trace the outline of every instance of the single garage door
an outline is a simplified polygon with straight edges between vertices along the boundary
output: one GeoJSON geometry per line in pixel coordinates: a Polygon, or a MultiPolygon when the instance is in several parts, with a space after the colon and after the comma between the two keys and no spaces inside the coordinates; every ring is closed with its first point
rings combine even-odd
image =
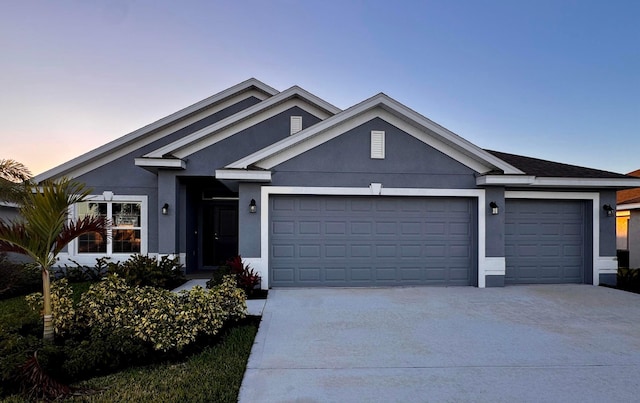
{"type": "Polygon", "coordinates": [[[270,202],[270,267],[271,287],[341,286],[436,285],[447,286],[477,284],[476,200],[464,198],[344,197],[336,196],[272,196],[270,202]]]}
{"type": "Polygon", "coordinates": [[[506,269],[505,284],[516,284],[585,283],[585,205],[584,201],[562,200],[526,200],[512,199],[506,201],[505,236],[506,269]]]}

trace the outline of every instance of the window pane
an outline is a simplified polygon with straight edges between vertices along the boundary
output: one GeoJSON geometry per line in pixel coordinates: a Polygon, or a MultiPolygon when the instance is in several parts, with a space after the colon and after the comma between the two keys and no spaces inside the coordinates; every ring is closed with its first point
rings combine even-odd
{"type": "Polygon", "coordinates": [[[107,244],[105,234],[94,232],[89,234],[81,235],[78,239],[78,253],[106,253],[107,244]]]}
{"type": "Polygon", "coordinates": [[[119,227],[140,227],[141,203],[112,203],[112,221],[114,226],[119,227]]]}
{"type": "Polygon", "coordinates": [[[81,202],[77,204],[77,209],[78,215],[77,213],[78,218],[82,219],[86,216],[102,216],[106,218],[107,214],[107,203],[103,202],[81,202]]]}
{"type": "Polygon", "coordinates": [[[112,244],[113,253],[139,253],[141,240],[140,230],[120,229],[113,229],[112,244]]]}

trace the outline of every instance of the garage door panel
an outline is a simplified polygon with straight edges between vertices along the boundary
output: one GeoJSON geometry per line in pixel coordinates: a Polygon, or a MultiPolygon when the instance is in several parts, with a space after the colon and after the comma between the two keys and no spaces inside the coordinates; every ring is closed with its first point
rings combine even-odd
{"type": "Polygon", "coordinates": [[[474,285],[477,281],[477,256],[475,234],[476,221],[474,203],[471,199],[457,198],[403,198],[308,196],[274,196],[270,218],[270,252],[270,268],[272,272],[272,286],[365,286],[388,285],[474,285]],[[299,201],[315,197],[314,203],[299,201]],[[297,230],[291,231],[291,222],[297,230]],[[279,201],[286,198],[286,204],[279,201]],[[313,214],[306,214],[317,208],[313,214]]]}
{"type": "Polygon", "coordinates": [[[569,200],[506,200],[505,239],[506,267],[505,284],[554,283],[584,283],[585,259],[585,205],[583,201],[569,200]]]}

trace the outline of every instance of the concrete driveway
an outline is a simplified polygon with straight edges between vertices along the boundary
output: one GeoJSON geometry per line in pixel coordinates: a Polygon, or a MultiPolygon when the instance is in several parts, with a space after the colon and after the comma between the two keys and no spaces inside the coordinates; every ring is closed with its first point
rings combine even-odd
{"type": "Polygon", "coordinates": [[[240,393],[239,402],[528,402],[589,402],[638,401],[640,391],[640,295],[589,285],[539,285],[481,289],[470,287],[441,288],[431,287],[359,289],[271,289],[240,393]]]}

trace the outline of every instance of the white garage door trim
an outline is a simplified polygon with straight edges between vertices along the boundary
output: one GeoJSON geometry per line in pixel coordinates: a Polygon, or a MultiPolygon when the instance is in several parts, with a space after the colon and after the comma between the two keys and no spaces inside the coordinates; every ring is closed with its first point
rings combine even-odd
{"type": "Polygon", "coordinates": [[[600,239],[599,235],[600,227],[600,197],[599,193],[593,192],[544,192],[519,191],[505,191],[505,199],[534,199],[549,200],[553,199],[560,200],[583,200],[592,201],[592,221],[593,263],[593,285],[599,285],[599,274],[615,274],[617,271],[617,263],[614,256],[605,256],[601,257],[599,251],[600,239]]]}
{"type": "Polygon", "coordinates": [[[485,223],[486,205],[485,191],[481,189],[429,189],[407,188],[385,188],[380,184],[373,183],[368,187],[302,187],[262,186],[261,191],[260,211],[261,217],[261,258],[246,259],[250,265],[260,271],[262,278],[262,287],[267,288],[269,284],[269,201],[270,195],[316,195],[371,196],[426,197],[432,196],[477,198],[477,217],[478,267],[478,288],[484,288],[486,271],[494,271],[501,268],[504,273],[504,258],[486,258],[485,253],[485,239],[486,227],[485,223]]]}

